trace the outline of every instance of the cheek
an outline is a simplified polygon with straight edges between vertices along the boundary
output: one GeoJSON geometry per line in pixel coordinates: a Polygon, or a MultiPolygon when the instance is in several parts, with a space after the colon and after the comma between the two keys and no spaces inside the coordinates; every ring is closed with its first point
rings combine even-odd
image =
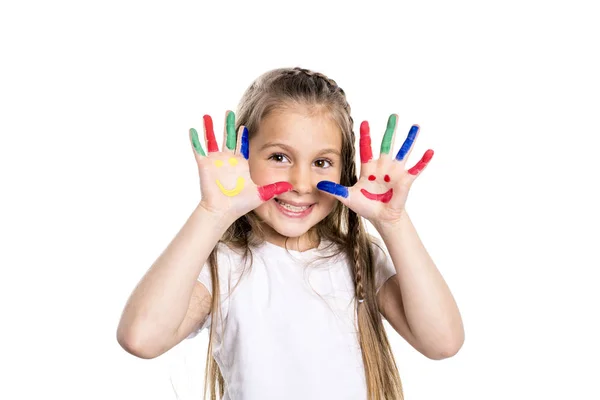
{"type": "Polygon", "coordinates": [[[250,176],[252,180],[256,185],[260,186],[280,181],[287,181],[289,180],[285,169],[277,168],[273,168],[271,163],[267,161],[263,160],[258,160],[249,160],[249,168],[250,176]]]}

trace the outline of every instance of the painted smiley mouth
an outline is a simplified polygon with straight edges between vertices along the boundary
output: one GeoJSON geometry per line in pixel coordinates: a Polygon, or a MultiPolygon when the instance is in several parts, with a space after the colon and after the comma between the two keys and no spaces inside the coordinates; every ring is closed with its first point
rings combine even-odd
{"type": "Polygon", "coordinates": [[[361,191],[365,197],[369,198],[368,199],[381,201],[382,203],[386,203],[390,201],[392,197],[393,193],[393,189],[390,189],[386,192],[382,194],[374,194],[364,189],[361,189],[361,191]]]}
{"type": "Polygon", "coordinates": [[[223,194],[230,197],[238,195],[243,189],[245,181],[242,177],[238,177],[236,183],[235,187],[232,189],[225,189],[224,187],[219,180],[216,180],[216,183],[223,194]]]}

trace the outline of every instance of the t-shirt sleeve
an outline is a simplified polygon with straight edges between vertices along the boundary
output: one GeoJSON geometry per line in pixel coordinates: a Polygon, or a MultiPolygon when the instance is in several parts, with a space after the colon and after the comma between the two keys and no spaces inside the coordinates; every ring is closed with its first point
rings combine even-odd
{"type": "MultiPolygon", "coordinates": [[[[231,281],[231,260],[228,249],[225,245],[219,244],[217,253],[218,271],[220,292],[221,304],[221,311],[224,319],[227,315],[229,303],[229,289],[231,281]]],[[[207,261],[203,266],[197,280],[206,287],[211,296],[213,295],[212,280],[209,263],[207,261]]],[[[205,329],[210,328],[212,321],[212,313],[209,313],[207,317],[200,327],[188,335],[187,339],[193,338],[205,329]]]]}
{"type": "Polygon", "coordinates": [[[393,276],[397,273],[385,245],[381,239],[374,237],[372,245],[373,253],[373,259],[375,268],[375,272],[376,294],[389,278],[393,276]]]}

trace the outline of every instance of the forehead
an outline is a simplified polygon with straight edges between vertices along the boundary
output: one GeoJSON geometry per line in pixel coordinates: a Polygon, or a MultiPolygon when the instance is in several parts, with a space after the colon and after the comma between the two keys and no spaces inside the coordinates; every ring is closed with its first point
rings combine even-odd
{"type": "Polygon", "coordinates": [[[342,132],[338,125],[328,111],[313,110],[300,106],[292,109],[288,108],[275,110],[262,120],[257,133],[253,139],[255,145],[261,145],[268,142],[281,142],[298,150],[311,149],[317,151],[324,148],[334,148],[341,151],[342,141],[342,132]]]}

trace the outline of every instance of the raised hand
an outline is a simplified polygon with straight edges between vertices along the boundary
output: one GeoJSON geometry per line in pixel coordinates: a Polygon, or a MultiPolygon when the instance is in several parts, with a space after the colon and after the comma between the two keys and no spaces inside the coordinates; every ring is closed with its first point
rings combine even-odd
{"type": "Polygon", "coordinates": [[[405,170],[406,160],[418,135],[419,125],[412,126],[405,141],[395,157],[390,156],[390,151],[393,147],[397,123],[397,115],[393,114],[389,117],[386,131],[382,140],[379,159],[373,161],[369,126],[367,121],[363,121],[360,127],[360,152],[361,166],[360,177],[354,186],[348,187],[329,181],[322,181],[317,184],[317,188],[334,196],[355,212],[373,223],[393,223],[399,219],[404,211],[407,198],[411,185],[420,173],[428,164],[434,153],[432,149],[427,150],[419,162],[409,170],[405,170]]]}
{"type": "Polygon", "coordinates": [[[225,117],[222,151],[220,152],[215,138],[212,119],[209,115],[204,115],[204,136],[208,154],[204,152],[199,140],[197,132],[194,128],[190,128],[190,138],[199,170],[201,189],[201,198],[200,205],[210,211],[222,215],[229,215],[235,219],[254,209],[264,202],[277,195],[292,189],[292,185],[287,182],[278,182],[258,187],[251,179],[247,160],[249,156],[248,131],[245,126],[240,126],[237,137],[235,130],[235,116],[233,112],[228,110],[225,117]]]}

